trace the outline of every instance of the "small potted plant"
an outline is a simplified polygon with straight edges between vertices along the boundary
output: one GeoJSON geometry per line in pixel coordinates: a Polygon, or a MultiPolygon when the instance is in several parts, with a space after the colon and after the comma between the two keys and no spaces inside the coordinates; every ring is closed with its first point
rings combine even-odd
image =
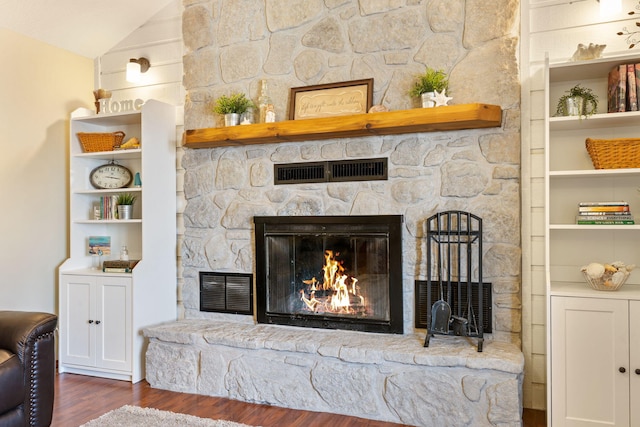
{"type": "Polygon", "coordinates": [[[117,196],[117,200],[116,200],[118,211],[118,218],[122,220],[127,219],[132,219],[132,213],[133,205],[138,197],[130,193],[122,193],[117,196]]]}
{"type": "Polygon", "coordinates": [[[591,115],[597,112],[598,101],[598,97],[593,93],[592,89],[583,87],[579,84],[578,84],[568,90],[559,98],[556,111],[556,116],[576,116],[588,118],[591,115]]]}
{"type": "Polygon", "coordinates": [[[238,125],[240,121],[240,116],[248,110],[255,107],[251,100],[246,98],[244,94],[240,93],[235,93],[228,96],[224,95],[217,99],[214,106],[213,111],[218,114],[224,115],[225,119],[225,126],[231,126],[238,125]]]}
{"type": "Polygon", "coordinates": [[[422,100],[422,104],[423,108],[434,107],[435,103],[432,99],[436,91],[440,93],[444,90],[448,89],[449,84],[448,75],[442,70],[438,70],[428,67],[422,75],[419,75],[417,80],[410,91],[410,95],[417,98],[420,97],[422,100]]]}

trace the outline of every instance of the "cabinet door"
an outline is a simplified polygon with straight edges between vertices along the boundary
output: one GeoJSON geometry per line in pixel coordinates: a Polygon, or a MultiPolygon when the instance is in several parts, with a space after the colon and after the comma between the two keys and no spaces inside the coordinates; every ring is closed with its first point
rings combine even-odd
{"type": "Polygon", "coordinates": [[[630,314],[629,318],[630,332],[630,363],[629,367],[630,385],[631,407],[631,426],[640,426],[640,405],[637,404],[640,398],[640,301],[630,301],[630,314]]]}
{"type": "Polygon", "coordinates": [[[86,366],[95,366],[96,357],[94,344],[95,340],[95,324],[96,316],[95,310],[96,298],[94,286],[95,280],[91,276],[62,275],[60,293],[60,357],[62,362],[86,366]]]}
{"type": "Polygon", "coordinates": [[[99,277],[97,282],[98,296],[97,317],[100,322],[97,326],[98,331],[96,347],[98,358],[96,365],[103,368],[130,371],[132,364],[132,336],[131,279],[127,277],[99,277]]]}
{"type": "Polygon", "coordinates": [[[571,427],[584,426],[615,426],[620,427],[629,425],[629,327],[628,300],[622,300],[552,296],[551,301],[551,383],[552,425],[556,427],[567,426],[571,427]]]}

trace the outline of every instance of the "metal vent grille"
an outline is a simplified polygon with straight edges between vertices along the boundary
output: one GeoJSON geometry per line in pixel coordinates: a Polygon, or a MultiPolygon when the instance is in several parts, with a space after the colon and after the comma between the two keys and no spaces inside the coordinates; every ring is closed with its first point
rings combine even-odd
{"type": "MultiPolygon", "coordinates": [[[[427,328],[427,280],[415,280],[415,328],[427,328]]],[[[484,282],[483,285],[483,332],[488,333],[492,333],[492,284],[484,282]]],[[[451,307],[453,313],[457,311],[458,301],[463,301],[466,305],[467,297],[467,292],[466,285],[460,287],[460,293],[459,297],[457,287],[454,282],[452,282],[452,299],[453,303],[451,307]]],[[[439,286],[437,281],[431,281],[431,293],[433,299],[439,299],[439,286]]],[[[477,307],[478,294],[477,289],[477,283],[474,283],[472,294],[472,304],[477,307]]]]}
{"type": "Polygon", "coordinates": [[[274,177],[275,185],[286,184],[328,182],[338,182],[372,180],[384,180],[388,179],[388,158],[373,159],[341,160],[336,161],[315,162],[274,165],[274,177]]]}
{"type": "Polygon", "coordinates": [[[275,184],[317,182],[326,182],[326,162],[315,162],[313,163],[305,163],[282,165],[275,165],[275,184]]]}
{"type": "Polygon", "coordinates": [[[200,272],[200,311],[232,313],[237,314],[253,314],[253,282],[253,277],[251,274],[229,273],[200,272]]]}

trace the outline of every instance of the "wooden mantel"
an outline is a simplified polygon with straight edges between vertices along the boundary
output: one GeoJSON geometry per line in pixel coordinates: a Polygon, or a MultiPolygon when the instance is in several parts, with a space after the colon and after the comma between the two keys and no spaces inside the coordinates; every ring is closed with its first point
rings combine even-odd
{"type": "Polygon", "coordinates": [[[326,118],[280,121],[282,122],[234,126],[229,127],[186,130],[186,140],[184,145],[189,148],[207,148],[302,141],[365,136],[471,129],[477,128],[500,127],[502,122],[502,110],[498,105],[477,104],[468,104],[373,113],[326,118]]]}

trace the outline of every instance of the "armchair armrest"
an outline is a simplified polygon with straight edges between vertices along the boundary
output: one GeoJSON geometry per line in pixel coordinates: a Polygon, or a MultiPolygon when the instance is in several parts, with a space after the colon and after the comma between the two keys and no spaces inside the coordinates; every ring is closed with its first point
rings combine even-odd
{"type": "Polygon", "coordinates": [[[0,348],[8,350],[18,355],[22,363],[24,363],[24,353],[28,346],[33,344],[34,340],[47,334],[54,332],[57,326],[57,316],[52,314],[32,312],[10,311],[0,311],[0,348]]]}
{"type": "Polygon", "coordinates": [[[51,424],[53,409],[55,370],[55,331],[58,320],[57,315],[46,313],[11,311],[0,311],[0,348],[7,350],[17,355],[23,367],[23,381],[27,391],[22,409],[23,415],[27,426],[47,426],[51,424]]]}

